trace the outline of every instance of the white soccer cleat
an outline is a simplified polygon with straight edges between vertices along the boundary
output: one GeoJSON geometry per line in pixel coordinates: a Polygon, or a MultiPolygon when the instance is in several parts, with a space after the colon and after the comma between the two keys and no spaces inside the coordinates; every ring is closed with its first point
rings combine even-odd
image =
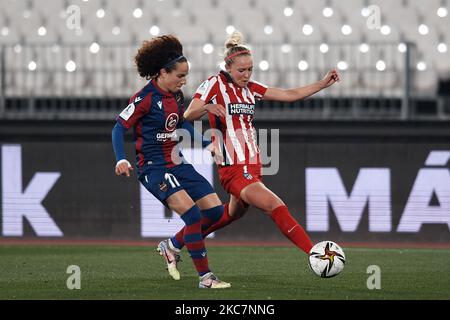
{"type": "Polygon", "coordinates": [[[167,265],[167,270],[170,276],[175,280],[180,280],[180,274],[177,268],[177,263],[182,260],[181,259],[179,249],[177,252],[176,249],[172,249],[169,243],[169,238],[168,240],[164,240],[159,243],[157,249],[160,255],[164,258],[167,265]]]}
{"type": "Polygon", "coordinates": [[[219,280],[217,276],[216,276],[211,272],[210,272],[200,277],[199,288],[214,289],[219,289],[230,288],[232,284],[219,280]]]}

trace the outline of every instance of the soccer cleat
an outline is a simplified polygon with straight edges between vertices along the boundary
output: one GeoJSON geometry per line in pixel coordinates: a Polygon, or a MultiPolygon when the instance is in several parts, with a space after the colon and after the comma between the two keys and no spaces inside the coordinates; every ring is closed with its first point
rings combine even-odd
{"type": "Polygon", "coordinates": [[[180,280],[180,274],[177,268],[177,263],[181,261],[180,253],[170,247],[169,240],[162,240],[158,245],[157,250],[162,257],[164,258],[167,265],[167,270],[170,276],[175,280],[180,280]]]}
{"type": "Polygon", "coordinates": [[[200,277],[199,276],[200,281],[199,284],[199,288],[215,289],[219,289],[230,288],[232,284],[219,280],[217,276],[216,276],[211,272],[210,272],[200,277]]]}

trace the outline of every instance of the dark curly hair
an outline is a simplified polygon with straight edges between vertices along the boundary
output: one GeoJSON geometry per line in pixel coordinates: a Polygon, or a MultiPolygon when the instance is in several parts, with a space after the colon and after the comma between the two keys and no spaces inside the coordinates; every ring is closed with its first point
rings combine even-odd
{"type": "Polygon", "coordinates": [[[144,41],[142,46],[135,57],[135,63],[137,67],[137,70],[140,76],[148,80],[157,77],[162,68],[169,63],[169,65],[164,68],[167,72],[175,69],[176,63],[170,64],[175,59],[180,58],[175,62],[185,62],[188,60],[183,55],[183,47],[179,40],[174,35],[165,35],[153,38],[150,40],[144,41]]]}

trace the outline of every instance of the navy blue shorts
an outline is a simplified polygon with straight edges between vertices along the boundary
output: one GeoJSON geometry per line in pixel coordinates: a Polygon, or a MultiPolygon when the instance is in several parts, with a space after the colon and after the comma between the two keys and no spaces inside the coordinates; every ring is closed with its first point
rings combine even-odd
{"type": "Polygon", "coordinates": [[[141,174],[139,180],[145,187],[145,188],[167,207],[166,199],[171,195],[180,190],[185,190],[194,202],[202,198],[207,195],[215,192],[211,185],[203,176],[199,174],[191,164],[181,164],[171,168],[152,168],[141,174]]]}

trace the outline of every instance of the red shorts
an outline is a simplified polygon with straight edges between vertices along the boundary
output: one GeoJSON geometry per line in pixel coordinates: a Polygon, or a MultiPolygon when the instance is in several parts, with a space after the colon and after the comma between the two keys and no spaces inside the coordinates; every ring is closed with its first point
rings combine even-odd
{"type": "Polygon", "coordinates": [[[240,194],[243,189],[249,185],[256,182],[262,182],[262,166],[259,164],[249,164],[247,165],[241,164],[219,167],[218,171],[221,184],[224,189],[230,194],[237,198],[241,204],[245,207],[249,206],[240,199],[240,194]]]}

